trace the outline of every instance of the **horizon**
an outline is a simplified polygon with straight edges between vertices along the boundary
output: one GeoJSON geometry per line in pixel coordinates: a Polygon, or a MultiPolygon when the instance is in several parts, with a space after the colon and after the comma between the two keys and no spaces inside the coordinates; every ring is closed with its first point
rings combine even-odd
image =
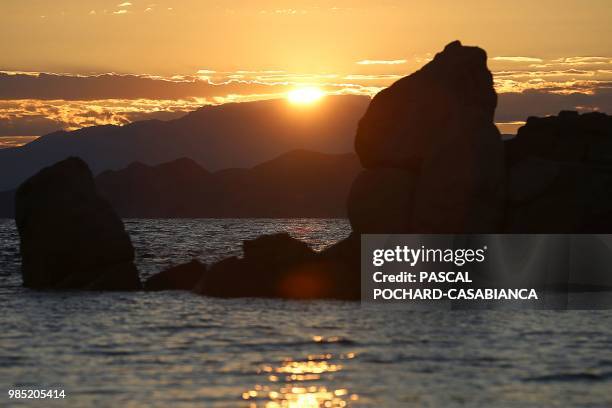
{"type": "Polygon", "coordinates": [[[0,45],[4,57],[0,71],[0,138],[0,145],[16,144],[5,137],[38,136],[55,131],[107,124],[120,125],[147,118],[173,119],[204,105],[281,98],[299,89],[315,87],[326,95],[358,94],[370,96],[421,67],[453,40],[485,49],[500,99],[496,121],[502,133],[513,133],[530,116],[556,115],[560,110],[612,112],[612,28],[608,25],[612,10],[605,1],[569,2],[551,16],[555,2],[523,3],[519,6],[505,2],[485,3],[473,1],[460,5],[446,0],[436,6],[420,1],[410,3],[388,1],[375,5],[362,1],[234,2],[221,1],[205,5],[195,1],[125,2],[98,0],[85,4],[71,0],[51,3],[4,1],[0,18],[0,33],[13,40],[0,45]]]}

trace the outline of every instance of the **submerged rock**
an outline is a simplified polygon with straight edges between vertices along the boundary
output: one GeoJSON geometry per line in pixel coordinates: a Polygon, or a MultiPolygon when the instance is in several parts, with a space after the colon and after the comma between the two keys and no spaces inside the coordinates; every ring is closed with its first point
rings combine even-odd
{"type": "Polygon", "coordinates": [[[154,275],[145,281],[143,289],[152,291],[169,290],[193,290],[197,284],[207,271],[206,265],[194,259],[190,262],[172,267],[154,275]]]}
{"type": "Polygon", "coordinates": [[[19,234],[22,260],[23,286],[34,288],[109,290],[132,290],[141,288],[138,272],[134,264],[134,249],[121,221],[108,203],[97,194],[91,172],[85,162],[78,158],[71,157],[44,169],[24,182],[16,191],[16,222],[19,234]]]}
{"type": "Polygon", "coordinates": [[[198,293],[211,296],[226,297],[275,297],[295,299],[334,298],[358,298],[359,295],[349,294],[345,286],[350,285],[359,286],[358,276],[352,276],[350,281],[342,282],[342,269],[332,263],[327,259],[316,253],[304,243],[284,233],[261,236],[253,240],[244,241],[243,246],[244,254],[243,258],[231,257],[214,264],[205,274],[194,290],[198,293]]]}
{"type": "Polygon", "coordinates": [[[292,280],[299,281],[298,277],[307,263],[313,259],[315,254],[306,244],[291,237],[287,234],[274,234],[259,237],[253,240],[243,241],[244,258],[230,257],[214,264],[199,283],[196,292],[210,296],[233,297],[292,297],[284,292],[292,280]]]}

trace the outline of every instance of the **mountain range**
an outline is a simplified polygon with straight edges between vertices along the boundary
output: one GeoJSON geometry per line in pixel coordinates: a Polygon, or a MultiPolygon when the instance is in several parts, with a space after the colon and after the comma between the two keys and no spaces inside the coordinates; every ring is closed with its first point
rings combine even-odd
{"type": "Polygon", "coordinates": [[[287,152],[298,149],[303,149],[332,154],[352,152],[354,136],[358,123],[368,106],[370,98],[365,96],[343,95],[326,97],[314,105],[293,105],[283,99],[205,106],[180,118],[167,121],[153,120],[139,121],[123,126],[110,125],[89,127],[73,131],[59,131],[45,135],[22,147],[0,150],[0,191],[14,189],[23,181],[44,167],[71,156],[78,156],[86,162],[95,174],[105,170],[118,170],[134,162],[139,162],[146,165],[154,165],[182,158],[187,158],[210,171],[232,168],[249,168],[287,152]]]}
{"type": "MultiPolygon", "coordinates": [[[[325,218],[346,216],[346,198],[353,180],[362,167],[355,153],[327,154],[304,150],[294,150],[248,169],[228,169],[210,172],[191,159],[182,158],[154,166],[135,162],[123,169],[102,172],[95,179],[98,192],[109,201],[118,214],[125,218],[269,218],[316,217],[325,218]]],[[[0,193],[0,217],[12,217],[14,213],[14,190],[0,193]]]]}

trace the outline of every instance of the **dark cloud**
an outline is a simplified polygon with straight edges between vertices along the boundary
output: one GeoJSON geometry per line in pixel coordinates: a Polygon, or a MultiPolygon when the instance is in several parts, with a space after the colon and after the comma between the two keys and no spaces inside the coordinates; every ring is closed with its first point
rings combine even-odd
{"type": "Polygon", "coordinates": [[[109,99],[135,99],[139,98],[158,99],[178,99],[192,97],[212,98],[225,96],[234,93],[263,94],[275,92],[275,85],[259,83],[251,81],[228,81],[218,84],[213,84],[207,81],[194,78],[183,80],[169,80],[136,75],[125,75],[107,74],[91,76],[60,75],[43,73],[35,74],[13,73],[0,72],[0,99],[9,100],[13,99],[82,100],[109,99]]]}

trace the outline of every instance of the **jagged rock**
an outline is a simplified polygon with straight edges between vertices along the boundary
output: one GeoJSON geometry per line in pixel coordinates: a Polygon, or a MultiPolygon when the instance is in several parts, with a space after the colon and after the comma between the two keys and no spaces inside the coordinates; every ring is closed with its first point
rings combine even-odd
{"type": "Polygon", "coordinates": [[[596,164],[612,164],[612,116],[597,112],[581,114],[571,111],[561,111],[559,115],[541,118],[537,117],[529,117],[525,126],[520,128],[515,138],[506,142],[506,160],[511,164],[533,157],[562,162],[586,162],[596,164]]]}
{"type": "MultiPolygon", "coordinates": [[[[329,298],[346,296],[347,290],[342,288],[342,284],[339,280],[343,273],[341,269],[335,268],[330,259],[325,259],[311,249],[304,243],[291,237],[285,233],[278,233],[243,242],[244,258],[231,257],[214,264],[198,284],[195,291],[204,295],[224,297],[255,297],[306,298],[329,298]]],[[[353,277],[352,282],[359,281],[358,275],[353,277]]]]}
{"type": "Polygon", "coordinates": [[[169,290],[190,290],[194,289],[199,281],[204,275],[207,269],[205,265],[194,259],[190,262],[172,267],[152,276],[144,282],[144,289],[152,291],[169,290]]]}
{"type": "Polygon", "coordinates": [[[515,138],[506,142],[507,147],[506,158],[509,165],[507,198],[508,206],[504,232],[517,233],[585,233],[608,232],[612,230],[612,220],[609,216],[612,205],[612,117],[601,113],[580,114],[569,111],[563,111],[556,116],[542,118],[530,117],[515,138]]]}
{"type": "Polygon", "coordinates": [[[134,249],[121,221],[107,202],[97,195],[91,171],[81,159],[72,157],[44,169],[24,182],[18,189],[16,195],[16,222],[20,238],[23,283],[25,287],[38,288],[108,290],[133,290],[141,287],[137,269],[133,264],[134,249]]]}
{"type": "Polygon", "coordinates": [[[508,174],[507,191],[506,198],[511,202],[525,202],[545,193],[548,188],[553,184],[559,175],[561,170],[561,165],[556,162],[531,158],[520,162],[510,167],[508,174]]]}
{"type": "Polygon", "coordinates": [[[406,231],[410,230],[414,192],[416,181],[415,173],[402,169],[385,168],[387,169],[366,169],[361,172],[353,183],[347,202],[347,210],[352,229],[357,233],[390,233],[406,231]]]}
{"type": "Polygon", "coordinates": [[[296,268],[302,268],[305,263],[313,259],[314,253],[306,244],[295,239],[284,233],[261,236],[253,240],[243,241],[244,258],[231,257],[214,264],[199,283],[196,292],[212,296],[231,297],[288,297],[283,295],[284,282],[292,275],[299,272],[296,268]]]}
{"type": "MultiPolygon", "coordinates": [[[[492,122],[497,101],[491,73],[486,66],[487,54],[480,48],[463,46],[457,41],[450,44],[422,69],[398,81],[375,96],[359,125],[354,146],[365,168],[399,168],[414,172],[417,178],[413,192],[413,205],[406,208],[406,213],[413,209],[411,222],[401,223],[407,227],[401,231],[394,230],[389,232],[443,233],[448,232],[493,232],[501,226],[503,210],[504,155],[501,135],[492,122]]],[[[369,215],[373,224],[381,216],[381,212],[374,212],[369,215]]],[[[383,220],[376,230],[384,231],[388,224],[383,220]]],[[[358,204],[349,203],[349,208],[358,204]]]]}
{"type": "Polygon", "coordinates": [[[533,166],[531,173],[524,172],[520,180],[516,174],[511,174],[510,186],[515,186],[511,197],[521,199],[509,203],[504,233],[569,233],[588,232],[592,233],[612,230],[612,224],[606,216],[612,207],[612,166],[598,166],[573,163],[561,163],[551,162],[547,170],[543,170],[542,166],[533,166]],[[553,174],[556,165],[558,174],[553,174]]]}
{"type": "Polygon", "coordinates": [[[470,117],[470,121],[478,120],[487,129],[492,122],[497,102],[497,96],[493,87],[492,75],[486,66],[487,57],[485,51],[479,48],[462,46],[458,40],[447,45],[443,51],[418,71],[398,81],[375,96],[359,124],[355,142],[355,148],[365,168],[385,167],[420,168],[423,161],[439,149],[445,148],[448,138],[459,138],[464,144],[472,143],[465,129],[456,129],[456,117],[462,115],[465,110],[475,110],[479,117],[470,117]]]}

